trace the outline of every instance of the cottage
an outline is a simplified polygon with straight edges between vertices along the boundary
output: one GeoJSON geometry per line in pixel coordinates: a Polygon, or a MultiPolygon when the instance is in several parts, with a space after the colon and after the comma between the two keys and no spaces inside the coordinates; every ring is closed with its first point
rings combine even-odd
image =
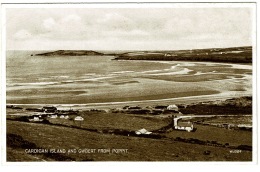
{"type": "Polygon", "coordinates": [[[182,130],[190,132],[194,130],[193,123],[189,121],[181,121],[181,118],[173,118],[173,128],[177,130],[182,130]]]}
{"type": "Polygon", "coordinates": [[[39,122],[43,121],[42,117],[40,116],[34,115],[28,118],[30,119],[27,119],[31,122],[39,122]]]}
{"type": "Polygon", "coordinates": [[[58,117],[56,114],[52,114],[51,116],[50,114],[50,118],[54,119],[58,117]]]}
{"type": "Polygon", "coordinates": [[[167,110],[173,110],[178,111],[178,106],[174,104],[173,105],[169,105],[167,108],[167,110]]]}
{"type": "Polygon", "coordinates": [[[178,123],[176,127],[175,125],[175,129],[188,131],[189,132],[193,131],[193,127],[194,129],[193,124],[193,123],[189,121],[178,121],[178,123]]]}
{"type": "Polygon", "coordinates": [[[163,55],[166,57],[169,57],[173,55],[167,53],[163,55]]]}
{"type": "Polygon", "coordinates": [[[85,119],[83,117],[79,116],[78,116],[73,119],[76,121],[83,121],[85,119]]]}
{"type": "Polygon", "coordinates": [[[150,132],[143,128],[144,129],[141,129],[137,131],[134,132],[138,135],[145,134],[151,134],[153,132],[150,132]]]}

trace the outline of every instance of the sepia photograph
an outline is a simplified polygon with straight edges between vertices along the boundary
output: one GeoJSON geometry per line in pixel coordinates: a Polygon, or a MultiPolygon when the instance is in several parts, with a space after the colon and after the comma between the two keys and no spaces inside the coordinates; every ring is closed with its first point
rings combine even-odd
{"type": "Polygon", "coordinates": [[[255,144],[254,132],[257,126],[254,108],[254,89],[256,42],[256,3],[150,3],[100,3],[66,4],[2,4],[2,39],[4,44],[2,48],[5,86],[4,111],[1,115],[4,119],[4,126],[6,162],[86,162],[90,161],[101,162],[151,162],[235,162],[250,163],[254,162],[255,144]]]}

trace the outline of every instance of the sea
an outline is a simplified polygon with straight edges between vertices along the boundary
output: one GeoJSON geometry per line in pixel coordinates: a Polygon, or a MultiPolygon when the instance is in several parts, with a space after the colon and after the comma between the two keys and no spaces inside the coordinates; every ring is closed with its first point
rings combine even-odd
{"type": "Polygon", "coordinates": [[[36,56],[35,54],[46,52],[47,51],[6,51],[6,104],[91,104],[125,102],[140,102],[162,100],[171,100],[183,98],[205,96],[231,96],[252,95],[252,65],[238,64],[199,62],[163,61],[146,61],[114,60],[115,56],[36,56]]]}

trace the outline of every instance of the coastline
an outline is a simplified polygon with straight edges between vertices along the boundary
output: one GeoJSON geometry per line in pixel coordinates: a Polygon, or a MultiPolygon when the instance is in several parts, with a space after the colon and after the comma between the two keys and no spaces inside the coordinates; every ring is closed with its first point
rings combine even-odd
{"type": "MultiPolygon", "coordinates": [[[[118,60],[121,61],[131,61],[135,63],[142,63],[147,62],[147,64],[152,63],[158,64],[162,63],[172,65],[171,68],[156,70],[140,71],[130,71],[112,72],[113,76],[118,80],[123,79],[122,83],[114,81],[114,78],[99,77],[95,81],[102,83],[110,84],[111,88],[107,89],[103,86],[93,90],[85,91],[84,90],[60,92],[52,97],[47,97],[53,93],[35,94],[29,98],[21,96],[21,90],[17,97],[7,97],[7,105],[29,105],[33,106],[42,105],[51,105],[71,107],[75,107],[78,109],[95,108],[97,107],[107,109],[111,107],[119,107],[123,105],[148,105],[182,103],[189,103],[213,100],[223,100],[229,98],[234,98],[244,96],[252,96],[252,88],[249,81],[252,80],[252,74],[248,71],[252,71],[252,64],[248,63],[244,64],[235,63],[217,62],[185,61],[141,60],[118,60]],[[222,68],[225,67],[223,74],[218,72],[224,69],[222,68]],[[180,66],[182,70],[174,70],[180,66]],[[164,89],[160,88],[163,84],[164,89]],[[130,78],[124,79],[124,77],[130,77],[130,78]],[[213,70],[217,70],[216,74],[213,70]],[[70,96],[70,100],[66,99],[70,96]],[[247,73],[243,70],[248,70],[247,73]],[[205,70],[203,66],[207,67],[205,70]],[[188,71],[184,71],[186,68],[188,71]],[[198,63],[199,70],[197,67],[198,63]]],[[[52,87],[56,87],[54,83],[52,87]]]]}
{"type": "Polygon", "coordinates": [[[25,104],[7,103],[7,105],[11,105],[25,107],[41,107],[46,105],[51,106],[55,106],[61,109],[66,109],[70,108],[78,110],[99,109],[109,109],[121,107],[126,106],[150,106],[157,105],[178,104],[189,104],[203,102],[212,101],[216,101],[229,99],[242,97],[247,96],[252,96],[252,94],[240,94],[223,93],[222,91],[222,93],[207,95],[190,96],[186,97],[169,98],[165,99],[146,100],[138,101],[133,101],[113,102],[94,103],[78,104],[61,104],[57,103],[53,104],[48,103],[40,104],[25,104]]]}
{"type": "Polygon", "coordinates": [[[137,51],[125,53],[117,55],[117,57],[113,60],[122,60],[120,59],[129,60],[154,60],[169,61],[173,60],[180,61],[199,61],[220,62],[242,63],[252,63],[252,48],[251,46],[248,46],[244,47],[238,47],[220,48],[198,49],[183,50],[167,51],[137,51]]]}

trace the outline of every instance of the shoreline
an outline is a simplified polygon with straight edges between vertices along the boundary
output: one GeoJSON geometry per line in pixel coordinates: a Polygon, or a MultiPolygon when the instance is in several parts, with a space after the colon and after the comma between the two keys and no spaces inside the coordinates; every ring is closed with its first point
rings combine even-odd
{"type": "Polygon", "coordinates": [[[224,100],[241,97],[250,96],[252,97],[252,94],[248,94],[244,93],[245,94],[239,94],[235,93],[234,95],[229,92],[222,92],[222,93],[206,95],[191,96],[185,97],[170,98],[162,99],[147,100],[133,101],[111,102],[93,103],[70,104],[55,103],[53,104],[49,103],[41,104],[32,104],[6,103],[6,105],[22,106],[27,107],[32,107],[32,106],[36,107],[40,107],[48,105],[49,106],[53,106],[64,109],[72,108],[77,110],[81,110],[94,109],[92,108],[99,109],[108,109],[126,106],[149,106],[156,105],[161,104],[159,105],[174,104],[190,104],[202,102],[215,101],[224,100]]]}
{"type": "MultiPolygon", "coordinates": [[[[252,96],[252,91],[250,86],[246,83],[242,83],[240,84],[242,88],[236,88],[237,85],[234,80],[231,84],[229,88],[229,82],[233,81],[233,78],[228,78],[224,80],[228,85],[222,84],[218,85],[218,80],[212,80],[210,77],[207,81],[204,77],[202,81],[206,84],[200,82],[197,84],[190,81],[188,77],[188,81],[178,81],[179,78],[166,78],[169,76],[157,78],[157,76],[153,76],[156,78],[152,78],[141,77],[138,79],[135,78],[135,81],[146,86],[152,83],[156,80],[157,86],[156,88],[148,86],[149,90],[142,95],[138,94],[124,95],[118,94],[117,97],[113,94],[104,95],[105,88],[99,92],[92,97],[87,94],[85,95],[81,94],[76,97],[73,95],[68,95],[73,99],[67,100],[63,99],[67,92],[61,93],[62,94],[55,97],[41,96],[27,99],[27,97],[19,97],[6,99],[8,103],[5,104],[10,105],[37,106],[48,105],[54,105],[64,107],[71,107],[80,109],[81,108],[85,109],[94,108],[104,108],[104,109],[123,106],[126,105],[154,105],[158,104],[187,103],[199,102],[213,100],[223,100],[229,98],[239,97],[244,96],[252,96]],[[168,91],[171,87],[169,80],[175,83],[177,92],[170,92],[168,91]],[[155,95],[151,95],[149,92],[150,90],[153,94],[157,88],[161,89],[158,85],[166,84],[160,93],[155,93],[155,95]],[[188,88],[183,89],[183,92],[179,92],[185,82],[187,82],[190,84],[188,88]],[[198,86],[198,89],[194,89],[193,85],[194,86],[198,86]],[[202,91],[195,91],[193,90],[204,90],[202,91]],[[228,86],[225,88],[221,87],[223,86],[228,86]]],[[[163,61],[157,60],[153,61],[147,60],[133,60],[139,62],[165,63],[170,65],[174,64],[179,63],[184,66],[190,63],[203,64],[207,66],[216,65],[222,65],[224,64],[236,69],[247,69],[252,70],[252,64],[239,64],[219,62],[184,61],[163,61]]],[[[252,76],[251,74],[241,73],[236,74],[243,76],[245,80],[250,80],[252,76]]],[[[132,90],[138,88],[138,85],[131,85],[129,86],[132,90]]],[[[125,60],[119,60],[122,61],[127,61],[125,60]]],[[[123,91],[127,91],[126,89],[123,91]]]]}

